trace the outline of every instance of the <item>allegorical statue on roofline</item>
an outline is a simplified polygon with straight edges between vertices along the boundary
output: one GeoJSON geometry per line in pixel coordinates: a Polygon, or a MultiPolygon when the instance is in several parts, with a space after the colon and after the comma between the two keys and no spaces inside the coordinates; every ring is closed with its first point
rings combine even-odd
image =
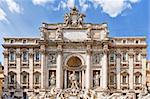
{"type": "Polygon", "coordinates": [[[65,26],[72,27],[82,27],[83,25],[83,23],[85,15],[81,13],[80,14],[76,7],[74,7],[72,8],[70,13],[66,13],[64,17],[64,20],[65,26]]]}

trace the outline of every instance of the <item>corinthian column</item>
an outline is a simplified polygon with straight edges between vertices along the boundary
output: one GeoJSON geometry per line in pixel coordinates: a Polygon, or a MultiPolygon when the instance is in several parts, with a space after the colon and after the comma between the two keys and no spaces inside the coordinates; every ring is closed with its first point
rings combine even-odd
{"type": "Polygon", "coordinates": [[[117,57],[116,61],[117,59],[116,63],[116,67],[117,79],[117,88],[119,91],[120,88],[121,79],[120,81],[121,78],[120,71],[121,66],[120,68],[121,63],[120,65],[121,61],[120,58],[121,60],[121,56],[120,51],[118,51],[116,57],[117,55],[117,57]]]}
{"type": "Polygon", "coordinates": [[[134,74],[133,76],[134,71],[133,66],[134,62],[133,64],[134,61],[133,60],[134,54],[133,56],[133,51],[131,50],[129,54],[129,68],[130,72],[129,73],[129,86],[131,90],[133,89],[134,79],[134,74]]]}
{"type": "Polygon", "coordinates": [[[90,89],[91,85],[90,87],[91,83],[91,67],[90,69],[91,65],[91,46],[89,45],[87,45],[87,49],[86,58],[86,77],[85,81],[86,81],[85,85],[86,89],[90,89]]]}
{"type": "Polygon", "coordinates": [[[61,89],[63,86],[63,78],[62,65],[62,52],[61,47],[63,46],[59,45],[58,46],[58,50],[57,54],[58,52],[57,58],[57,62],[56,75],[56,88],[61,89]]]}
{"type": "Polygon", "coordinates": [[[108,86],[108,56],[107,58],[108,50],[108,45],[104,45],[103,50],[103,55],[102,68],[102,81],[103,79],[102,84],[103,82],[102,87],[105,91],[106,90],[108,89],[107,84],[108,86]]]}

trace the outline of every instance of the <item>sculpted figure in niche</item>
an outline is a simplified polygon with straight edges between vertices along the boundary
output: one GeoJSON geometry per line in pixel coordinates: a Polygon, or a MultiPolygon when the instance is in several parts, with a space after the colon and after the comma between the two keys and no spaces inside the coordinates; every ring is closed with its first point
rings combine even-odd
{"type": "Polygon", "coordinates": [[[55,86],[56,84],[56,80],[55,73],[53,71],[50,78],[50,84],[51,86],[55,86]]]}
{"type": "Polygon", "coordinates": [[[56,39],[63,39],[63,32],[61,27],[59,27],[56,32],[56,39]]]}
{"type": "Polygon", "coordinates": [[[99,80],[100,78],[99,72],[96,72],[95,76],[94,77],[94,86],[99,86],[100,82],[99,80]]]}
{"type": "Polygon", "coordinates": [[[71,88],[79,89],[78,88],[77,81],[77,75],[76,77],[75,72],[74,70],[72,74],[70,74],[69,79],[71,83],[71,88]]]}

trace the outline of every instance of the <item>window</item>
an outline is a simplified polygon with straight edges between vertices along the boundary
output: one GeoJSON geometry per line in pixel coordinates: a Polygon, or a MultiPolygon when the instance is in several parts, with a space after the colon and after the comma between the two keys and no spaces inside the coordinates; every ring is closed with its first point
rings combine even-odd
{"type": "Polygon", "coordinates": [[[115,54],[112,52],[110,55],[110,62],[114,62],[115,58],[115,54]]]}
{"type": "Polygon", "coordinates": [[[40,54],[37,50],[37,52],[35,52],[35,56],[34,57],[36,62],[40,61],[40,54]]]}
{"type": "Polygon", "coordinates": [[[28,73],[24,71],[24,72],[21,73],[21,75],[22,79],[21,77],[22,84],[27,84],[29,79],[28,80],[29,74],[28,73]]]}
{"type": "Polygon", "coordinates": [[[14,75],[10,75],[10,83],[13,84],[14,84],[15,80],[15,76],[14,75]]]}
{"type": "Polygon", "coordinates": [[[14,43],[14,40],[10,40],[10,43],[14,43]]]}
{"type": "Polygon", "coordinates": [[[136,75],[135,78],[135,84],[139,84],[140,82],[139,83],[140,78],[139,80],[140,77],[136,75]]]}
{"type": "Polygon", "coordinates": [[[114,85],[115,83],[115,74],[111,74],[110,77],[110,85],[114,85]]]}
{"type": "Polygon", "coordinates": [[[137,44],[140,42],[137,40],[134,42],[137,44]]]}
{"type": "Polygon", "coordinates": [[[36,84],[40,84],[40,73],[35,73],[34,82],[36,84]]]}
{"type": "Polygon", "coordinates": [[[10,84],[14,84],[15,83],[15,79],[16,75],[14,72],[10,72],[9,75],[9,82],[10,84]]]}
{"type": "Polygon", "coordinates": [[[127,76],[125,74],[122,78],[122,83],[125,84],[126,84],[127,80],[126,82],[127,76]]]}
{"type": "Polygon", "coordinates": [[[128,41],[124,40],[121,42],[125,43],[128,41]]]}
{"type": "Polygon", "coordinates": [[[15,60],[15,53],[14,52],[10,52],[9,56],[9,60],[10,62],[14,62],[15,60]]]}
{"type": "Polygon", "coordinates": [[[135,59],[136,62],[140,61],[140,55],[141,54],[137,53],[136,52],[135,59]]]}
{"type": "Polygon", "coordinates": [[[127,61],[127,53],[125,51],[122,55],[122,59],[124,62],[127,61]]]}
{"type": "Polygon", "coordinates": [[[27,41],[28,40],[23,40],[24,45],[27,41]]]}
{"type": "Polygon", "coordinates": [[[135,74],[135,84],[140,84],[141,82],[141,72],[140,74],[139,72],[135,74]]]}
{"type": "Polygon", "coordinates": [[[25,50],[22,54],[23,62],[27,62],[28,60],[28,52],[26,51],[25,50]]]}
{"type": "Polygon", "coordinates": [[[23,84],[26,84],[27,82],[27,75],[23,75],[23,84]]]}

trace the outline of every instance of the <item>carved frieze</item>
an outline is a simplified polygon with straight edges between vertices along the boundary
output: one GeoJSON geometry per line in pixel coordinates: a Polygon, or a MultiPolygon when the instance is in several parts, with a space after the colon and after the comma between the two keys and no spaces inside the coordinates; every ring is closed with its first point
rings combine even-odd
{"type": "Polygon", "coordinates": [[[56,64],[56,62],[57,54],[55,53],[49,53],[48,56],[48,65],[55,64],[56,64]]]}

